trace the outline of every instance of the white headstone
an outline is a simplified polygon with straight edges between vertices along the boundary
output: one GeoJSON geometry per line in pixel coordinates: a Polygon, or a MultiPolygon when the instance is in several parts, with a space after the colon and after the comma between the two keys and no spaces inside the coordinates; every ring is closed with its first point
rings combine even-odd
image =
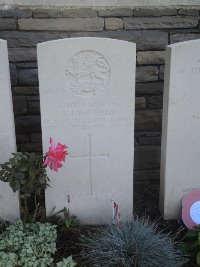
{"type": "Polygon", "coordinates": [[[57,211],[67,206],[71,213],[79,217],[82,223],[89,224],[103,224],[112,221],[112,200],[119,204],[122,218],[127,218],[132,215],[133,205],[133,165],[134,143],[134,106],[135,84],[135,67],[136,51],[135,44],[123,41],[97,38],[74,38],[47,42],[38,45],[38,57],[41,110],[43,145],[44,153],[48,149],[50,135],[56,141],[66,144],[69,148],[69,155],[67,161],[57,174],[50,171],[48,172],[51,182],[51,186],[46,193],[46,202],[47,214],[55,206],[57,211]]]}
{"type": "MultiPolygon", "coordinates": [[[[9,66],[8,59],[7,42],[3,40],[0,40],[0,101],[0,163],[3,163],[9,159],[16,150],[15,130],[13,112],[13,108],[11,91],[10,80],[9,66]]],[[[0,218],[5,220],[14,221],[20,217],[19,210],[19,204],[18,193],[14,194],[8,183],[0,181],[0,218]]]]}
{"type": "Polygon", "coordinates": [[[163,120],[161,163],[161,181],[160,206],[165,219],[172,219],[181,218],[181,204],[182,198],[185,194],[194,189],[200,189],[200,103],[200,40],[194,40],[171,45],[167,47],[166,54],[165,84],[164,89],[163,120]]]}

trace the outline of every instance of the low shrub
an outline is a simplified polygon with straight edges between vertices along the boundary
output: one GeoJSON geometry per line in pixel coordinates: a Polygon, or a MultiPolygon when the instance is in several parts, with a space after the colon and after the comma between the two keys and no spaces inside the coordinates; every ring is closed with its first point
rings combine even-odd
{"type": "Polygon", "coordinates": [[[17,221],[15,225],[10,225],[6,230],[6,231],[1,234],[0,239],[0,267],[7,267],[44,267],[49,266],[53,261],[52,255],[56,252],[56,239],[57,235],[56,230],[56,226],[46,223],[44,224],[40,223],[28,224],[24,225],[21,221],[17,221]]]}
{"type": "Polygon", "coordinates": [[[123,266],[127,267],[131,266],[140,267],[178,267],[185,263],[185,259],[177,247],[170,235],[159,232],[155,223],[154,224],[150,223],[147,219],[143,218],[141,219],[135,218],[129,222],[125,222],[120,224],[110,225],[98,230],[89,237],[83,239],[85,250],[84,256],[89,265],[102,267],[115,266],[123,266]]]}

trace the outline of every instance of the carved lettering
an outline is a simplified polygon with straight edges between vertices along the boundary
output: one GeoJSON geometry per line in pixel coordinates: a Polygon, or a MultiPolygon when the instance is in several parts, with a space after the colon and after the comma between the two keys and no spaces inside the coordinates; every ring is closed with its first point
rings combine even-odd
{"type": "Polygon", "coordinates": [[[195,190],[200,190],[200,187],[194,187],[192,188],[185,188],[181,191],[184,193],[187,193],[192,191],[195,190]]]}

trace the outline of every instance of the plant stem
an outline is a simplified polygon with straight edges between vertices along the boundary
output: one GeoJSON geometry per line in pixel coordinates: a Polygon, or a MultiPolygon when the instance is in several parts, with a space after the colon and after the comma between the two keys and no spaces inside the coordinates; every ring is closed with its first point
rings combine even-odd
{"type": "Polygon", "coordinates": [[[28,208],[27,197],[25,193],[24,195],[24,212],[25,210],[24,215],[24,221],[25,225],[27,223],[28,211],[29,213],[28,208]]]}

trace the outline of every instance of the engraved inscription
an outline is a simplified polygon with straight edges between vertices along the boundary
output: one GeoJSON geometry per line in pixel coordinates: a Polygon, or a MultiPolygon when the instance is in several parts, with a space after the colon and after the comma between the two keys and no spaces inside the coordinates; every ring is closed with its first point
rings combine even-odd
{"type": "Polygon", "coordinates": [[[78,95],[87,96],[95,95],[96,94],[107,91],[110,79],[111,72],[110,67],[107,61],[104,56],[94,51],[86,50],[85,51],[81,51],[72,56],[69,60],[65,69],[66,78],[66,84],[69,90],[78,95]]]}
{"type": "Polygon", "coordinates": [[[77,103],[70,102],[66,103],[62,103],[65,109],[61,110],[60,115],[61,114],[60,118],[53,118],[45,120],[43,123],[45,123],[45,129],[48,131],[57,131],[57,130],[61,131],[73,129],[77,130],[81,129],[86,130],[105,128],[129,128],[134,126],[134,122],[130,114],[127,114],[127,112],[119,114],[117,111],[117,107],[119,106],[119,102],[109,102],[105,103],[91,102],[86,102],[81,104],[77,103]]]}
{"type": "Polygon", "coordinates": [[[195,187],[193,188],[185,188],[181,191],[184,193],[187,193],[192,191],[195,190],[200,190],[200,187],[195,187]]]}
{"type": "Polygon", "coordinates": [[[200,114],[193,114],[193,118],[199,120],[200,118],[200,114]]]}
{"type": "Polygon", "coordinates": [[[198,61],[192,63],[195,64],[191,67],[192,66],[179,66],[176,70],[177,75],[184,75],[188,74],[194,76],[199,76],[200,74],[200,60],[196,60],[198,61]]]}

